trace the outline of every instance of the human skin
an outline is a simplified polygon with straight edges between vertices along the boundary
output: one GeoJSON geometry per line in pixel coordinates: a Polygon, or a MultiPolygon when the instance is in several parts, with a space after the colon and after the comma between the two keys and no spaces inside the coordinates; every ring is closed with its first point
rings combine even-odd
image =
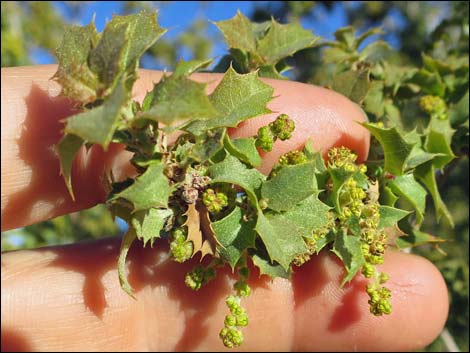
{"type": "MultiPolygon", "coordinates": [[[[138,244],[130,251],[128,268],[130,284],[135,288],[137,300],[131,299],[119,286],[116,266],[120,239],[108,238],[93,242],[2,254],[1,290],[2,350],[66,351],[83,350],[115,351],[225,350],[217,336],[227,310],[224,300],[234,279],[226,269],[197,293],[184,286],[184,275],[197,261],[180,265],[168,260],[165,244],[159,243],[152,249],[142,249],[138,244]]],[[[448,312],[447,288],[439,271],[427,260],[413,255],[389,251],[381,270],[389,274],[393,311],[390,316],[376,317],[370,314],[364,289],[366,280],[360,275],[342,289],[339,285],[343,274],[342,264],[328,252],[324,252],[293,272],[292,280],[277,279],[272,281],[253,270],[251,296],[242,300],[251,321],[243,331],[245,338],[241,350],[252,351],[345,350],[411,350],[423,347],[432,341],[443,328],[448,312]]],[[[74,164],[73,181],[77,202],[70,199],[59,171],[59,163],[51,147],[60,139],[63,124],[59,121],[72,113],[71,103],[57,95],[61,87],[49,79],[57,69],[54,65],[2,69],[1,142],[1,196],[2,230],[20,227],[63,214],[87,208],[105,200],[101,176],[110,167],[119,179],[133,172],[127,161],[130,156],[115,144],[107,153],[95,147],[87,154],[81,153],[74,164]]],[[[296,122],[296,130],[291,140],[276,143],[272,152],[265,154],[261,170],[266,173],[282,153],[300,147],[311,136],[316,148],[324,152],[333,146],[344,145],[356,151],[361,159],[366,158],[369,141],[368,132],[358,124],[365,117],[358,106],[333,91],[299,83],[265,80],[275,88],[274,98],[269,106],[273,111],[290,115],[296,122]]],[[[161,72],[142,70],[133,96],[140,100],[161,76],[161,72]]],[[[253,136],[259,127],[274,119],[275,113],[245,122],[237,129],[231,129],[232,136],[253,136]]],[[[208,92],[216,85],[221,75],[195,74],[194,79],[209,83],[208,92]]]]}

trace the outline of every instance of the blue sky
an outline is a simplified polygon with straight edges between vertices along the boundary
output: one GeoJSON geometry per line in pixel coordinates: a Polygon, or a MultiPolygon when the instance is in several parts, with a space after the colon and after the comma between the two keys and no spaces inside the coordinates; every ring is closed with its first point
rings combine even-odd
{"type": "MultiPolygon", "coordinates": [[[[200,19],[211,21],[217,21],[232,18],[238,9],[247,16],[251,15],[257,6],[269,3],[265,1],[252,2],[248,1],[173,1],[169,2],[155,2],[155,7],[159,12],[158,18],[161,26],[170,30],[164,36],[169,39],[173,38],[190,26],[195,20],[200,19]]],[[[97,29],[102,31],[107,21],[115,14],[123,14],[123,3],[118,1],[91,1],[82,5],[80,16],[74,18],[64,2],[54,2],[55,6],[68,22],[84,25],[88,24],[94,16],[97,29]]],[[[330,38],[336,29],[347,24],[345,12],[343,6],[337,3],[329,14],[320,6],[315,6],[315,19],[302,21],[302,25],[320,36],[330,38]]],[[[39,64],[54,63],[54,57],[47,52],[36,48],[31,53],[34,61],[39,64]]],[[[212,57],[220,57],[226,52],[226,48],[221,39],[214,44],[212,57]]],[[[209,25],[209,34],[217,37],[218,31],[215,26],[209,25]]],[[[181,53],[183,59],[188,59],[185,53],[181,53]]]]}

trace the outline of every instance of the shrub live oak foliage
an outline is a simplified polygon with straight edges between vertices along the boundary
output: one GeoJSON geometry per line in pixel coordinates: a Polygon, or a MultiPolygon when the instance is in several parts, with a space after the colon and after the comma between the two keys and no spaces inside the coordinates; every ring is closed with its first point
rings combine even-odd
{"type": "Polygon", "coordinates": [[[375,315],[389,314],[391,292],[385,285],[389,277],[375,268],[383,262],[387,246],[402,248],[439,240],[419,230],[424,217],[426,195],[431,193],[438,217],[453,222],[440,197],[435,174],[455,158],[451,145],[455,131],[468,123],[468,62],[457,59],[445,62],[424,55],[421,69],[389,67],[380,58],[389,48],[380,40],[359,51],[360,44],[377,30],[369,31],[356,38],[351,27],[337,30],[335,42],[324,42],[297,24],[280,24],[274,20],[254,24],[239,12],[234,18],[216,23],[231,50],[214,69],[226,73],[211,95],[206,95],[206,85],[189,79],[191,74],[210,65],[212,60],[179,62],[173,73],[165,75],[146,96],[141,104],[131,99],[131,90],[137,78],[138,59],[166,32],[158,25],[155,13],[143,12],[134,15],[113,17],[101,34],[93,26],[69,26],[56,53],[60,65],[53,78],[62,86],[61,94],[77,102],[82,110],[66,121],[63,138],[57,145],[62,174],[72,197],[71,169],[74,156],[82,146],[100,145],[106,150],[111,143],[122,143],[133,155],[131,162],[138,172],[135,177],[116,182],[111,174],[106,176],[108,191],[107,204],[112,213],[128,222],[129,230],[123,237],[118,264],[120,285],[132,297],[133,292],[125,273],[126,256],[133,241],[152,247],[157,238],[168,240],[172,260],[182,263],[195,256],[212,258],[208,265],[198,265],[185,276],[186,285],[196,291],[217,275],[217,269],[228,264],[238,278],[226,300],[228,310],[219,336],[226,347],[237,347],[243,342],[242,328],[248,325],[248,315],[241,305],[244,297],[250,295],[248,261],[252,261],[265,276],[289,278],[294,266],[301,266],[325,247],[341,258],[345,268],[344,285],[360,272],[371,280],[365,289],[369,296],[370,312],[375,315]],[[369,162],[356,164],[356,153],[344,147],[331,148],[326,163],[308,140],[303,149],[289,152],[282,156],[267,177],[255,168],[261,164],[260,150],[270,151],[275,140],[288,140],[295,128],[293,120],[283,114],[252,137],[231,139],[226,128],[271,111],[266,106],[273,97],[273,88],[260,80],[259,76],[284,79],[283,73],[290,68],[284,60],[300,50],[319,45],[324,46],[324,64],[334,63],[337,70],[324,80],[327,85],[361,104],[371,120],[364,125],[374,137],[369,162]],[[398,95],[406,95],[420,117],[414,125],[401,119],[398,95]],[[181,133],[174,145],[167,144],[167,135],[177,130],[181,133]],[[394,79],[384,75],[386,70],[397,70],[394,79]],[[463,90],[462,73],[467,73],[467,91],[463,90]]]}

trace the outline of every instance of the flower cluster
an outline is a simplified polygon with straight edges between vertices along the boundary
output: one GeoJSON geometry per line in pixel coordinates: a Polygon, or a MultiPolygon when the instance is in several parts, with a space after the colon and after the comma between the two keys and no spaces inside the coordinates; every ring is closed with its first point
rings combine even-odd
{"type": "Polygon", "coordinates": [[[215,277],[216,273],[215,269],[211,266],[204,268],[201,266],[196,266],[195,268],[187,273],[185,277],[185,282],[186,286],[195,291],[199,290],[202,286],[215,277]]]}
{"type": "Polygon", "coordinates": [[[174,230],[172,234],[172,239],[170,242],[170,253],[173,260],[177,262],[182,263],[190,259],[193,253],[193,244],[191,241],[187,241],[187,227],[181,227],[174,230]]]}
{"type": "Polygon", "coordinates": [[[419,103],[421,109],[432,117],[435,117],[441,120],[446,120],[448,116],[447,113],[447,109],[446,102],[440,97],[431,95],[421,96],[419,103]]]}
{"type": "Polygon", "coordinates": [[[217,192],[213,189],[209,188],[203,192],[202,199],[203,204],[207,207],[208,211],[212,213],[217,213],[219,212],[228,205],[228,198],[226,194],[222,192],[217,192]]]}
{"type": "Polygon", "coordinates": [[[226,298],[226,304],[229,309],[230,313],[225,316],[224,325],[219,334],[219,336],[226,347],[231,348],[240,346],[243,341],[243,334],[240,329],[240,328],[248,325],[248,317],[245,309],[240,304],[242,297],[248,297],[251,293],[251,289],[247,283],[247,280],[249,276],[249,270],[245,263],[244,265],[239,266],[238,270],[239,276],[239,280],[233,285],[237,295],[231,295],[226,298]]]}
{"type": "Polygon", "coordinates": [[[282,114],[277,117],[275,121],[271,122],[268,126],[264,126],[259,129],[257,135],[256,142],[256,146],[266,152],[268,152],[272,150],[274,142],[278,139],[284,141],[291,138],[292,134],[295,129],[295,124],[293,120],[289,118],[289,116],[285,114],[282,114]]]}

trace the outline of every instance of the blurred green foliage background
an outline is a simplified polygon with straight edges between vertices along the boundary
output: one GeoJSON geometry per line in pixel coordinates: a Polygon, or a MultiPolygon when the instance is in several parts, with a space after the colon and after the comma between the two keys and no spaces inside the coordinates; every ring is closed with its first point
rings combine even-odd
{"type": "MultiPolygon", "coordinates": [[[[403,65],[420,65],[422,51],[441,59],[450,53],[466,55],[468,62],[469,5],[468,1],[446,2],[391,1],[383,2],[366,1],[350,2],[326,1],[284,1],[272,2],[253,2],[251,13],[244,13],[253,20],[259,22],[275,17],[279,22],[299,21],[309,29],[326,22],[333,31],[339,13],[343,21],[353,26],[361,33],[372,27],[381,26],[384,32],[379,38],[392,44],[397,51],[386,60],[403,65]]],[[[432,260],[444,275],[449,291],[451,303],[446,331],[424,351],[469,351],[469,211],[468,114],[467,110],[467,120],[457,158],[439,179],[441,194],[455,221],[455,228],[435,222],[432,202],[428,202],[428,214],[424,228],[427,232],[449,240],[440,245],[440,252],[429,244],[412,250],[432,260]]],[[[93,2],[68,1],[59,3],[61,10],[50,1],[26,1],[22,2],[1,2],[1,67],[34,64],[37,49],[51,52],[58,46],[65,24],[78,21],[86,10],[93,2]],[[67,20],[62,14],[65,8],[67,20]]],[[[27,227],[2,233],[1,244],[2,251],[62,244],[120,234],[120,229],[102,204],[91,209],[68,215],[27,227]]],[[[214,49],[223,47],[221,36],[208,30],[211,25],[207,18],[194,20],[189,29],[179,34],[161,39],[151,48],[142,61],[142,67],[171,69],[181,55],[186,59],[203,59],[214,55],[214,49]]],[[[288,78],[305,82],[325,83],[322,47],[316,47],[298,52],[288,63],[294,67],[288,78]]],[[[172,4],[160,2],[129,1],[120,3],[118,13],[131,13],[146,8],[160,9],[161,13],[172,4]]],[[[199,2],[203,14],[207,2],[199,2]]]]}

